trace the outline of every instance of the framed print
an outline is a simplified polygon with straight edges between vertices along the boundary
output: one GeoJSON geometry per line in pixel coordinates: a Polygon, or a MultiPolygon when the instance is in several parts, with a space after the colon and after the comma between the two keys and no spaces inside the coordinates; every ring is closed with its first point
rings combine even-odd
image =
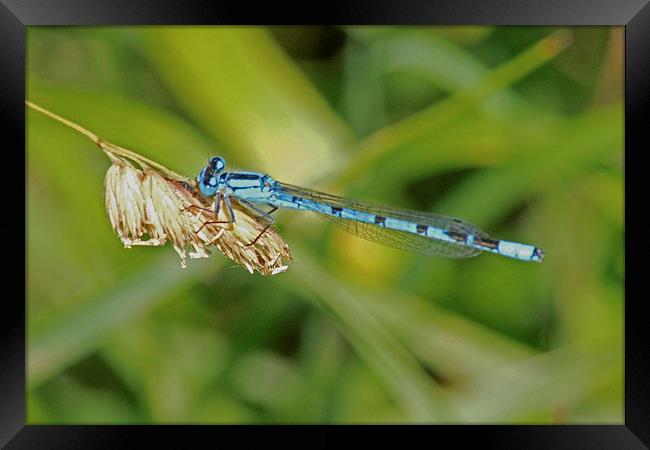
{"type": "MultiPolygon", "coordinates": [[[[13,217],[25,217],[25,303],[15,293],[6,296],[1,357],[0,442],[8,448],[123,447],[138,435],[170,445],[212,435],[262,443],[278,433],[326,447],[358,430],[376,441],[444,438],[496,448],[644,448],[648,443],[648,349],[638,270],[645,240],[637,232],[641,172],[647,100],[650,8],[645,1],[545,2],[377,2],[354,9],[324,8],[321,18],[331,24],[316,26],[314,12],[252,9],[246,6],[191,2],[52,2],[1,0],[2,119],[7,143],[6,198],[17,203],[16,186],[25,186],[24,216],[6,206],[6,226],[16,228],[13,217]],[[338,425],[383,425],[354,428],[338,425]]],[[[15,270],[14,251],[7,251],[7,265],[15,270]]],[[[20,244],[7,230],[5,242],[20,244]]]]}

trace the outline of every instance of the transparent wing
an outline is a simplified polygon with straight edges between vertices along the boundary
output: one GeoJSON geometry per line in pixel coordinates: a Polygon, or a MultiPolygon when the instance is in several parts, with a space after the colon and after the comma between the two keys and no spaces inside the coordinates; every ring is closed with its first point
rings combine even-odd
{"type": "Polygon", "coordinates": [[[449,242],[442,241],[401,231],[388,229],[372,224],[353,221],[340,218],[321,213],[316,213],[320,216],[349,232],[367,240],[380,243],[385,245],[404,250],[430,255],[435,255],[444,256],[450,258],[463,258],[475,256],[481,253],[481,250],[466,246],[449,242]]]}
{"type": "MultiPolygon", "coordinates": [[[[475,256],[481,253],[481,250],[460,244],[442,241],[427,237],[401,231],[388,229],[374,224],[359,222],[316,212],[320,216],[349,232],[365,239],[400,249],[431,255],[438,255],[453,258],[462,258],[475,256]]],[[[431,226],[438,228],[487,238],[487,235],[477,228],[458,219],[434,214],[411,210],[385,207],[374,205],[308,189],[278,182],[280,189],[289,195],[307,199],[330,206],[353,209],[359,211],[431,226]]]]}

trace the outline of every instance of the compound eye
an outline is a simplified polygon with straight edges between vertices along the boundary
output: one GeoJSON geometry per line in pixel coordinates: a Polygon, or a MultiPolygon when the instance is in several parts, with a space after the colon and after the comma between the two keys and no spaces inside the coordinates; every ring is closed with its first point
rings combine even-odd
{"type": "Polygon", "coordinates": [[[214,170],[218,172],[222,171],[225,167],[225,161],[223,158],[219,157],[214,157],[209,160],[209,164],[213,167],[214,167],[214,170]]]}

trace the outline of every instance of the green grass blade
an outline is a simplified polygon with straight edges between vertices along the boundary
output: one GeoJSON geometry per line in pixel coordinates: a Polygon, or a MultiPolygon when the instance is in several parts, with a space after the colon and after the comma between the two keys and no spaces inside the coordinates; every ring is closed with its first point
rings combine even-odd
{"type": "Polygon", "coordinates": [[[112,333],[150,311],[173,293],[195,282],[197,278],[212,270],[215,263],[194,264],[185,270],[179,268],[174,255],[168,255],[159,262],[135,274],[131,280],[125,281],[113,290],[98,298],[89,300],[79,310],[71,312],[66,316],[38,334],[28,338],[28,378],[30,390],[34,388],[79,359],[93,351],[106,342],[112,333]]]}
{"type": "Polygon", "coordinates": [[[470,110],[495,93],[523,78],[554,57],[570,43],[570,35],[565,30],[550,35],[515,57],[490,72],[478,83],[473,87],[459,92],[444,100],[431,106],[420,112],[392,125],[383,128],[359,143],[354,161],[341,170],[334,178],[334,186],[344,186],[356,177],[362,175],[376,161],[387,156],[400,146],[417,138],[431,129],[442,126],[458,118],[458,116],[470,110]]]}
{"type": "Polygon", "coordinates": [[[620,104],[597,110],[573,120],[565,120],[551,135],[550,140],[538,142],[539,147],[522,155],[517,161],[497,170],[480,172],[470,177],[459,184],[435,207],[440,214],[453,214],[463,217],[486,228],[523,200],[550,190],[566,181],[589,171],[598,165],[612,163],[621,153],[623,146],[622,108],[620,104]],[[498,204],[492,199],[499,199],[498,204]]]}
{"type": "Polygon", "coordinates": [[[352,135],[342,121],[276,43],[267,30],[257,27],[157,27],[142,29],[141,33],[148,43],[146,52],[182,105],[195,120],[222,145],[222,149],[214,148],[214,153],[223,152],[234,158],[236,164],[253,169],[266,170],[278,177],[293,178],[295,182],[303,182],[337,163],[341,147],[349,144],[352,135]],[[298,150],[302,155],[301,159],[294,158],[298,150]]]}
{"type": "Polygon", "coordinates": [[[290,287],[311,293],[305,298],[314,300],[318,306],[324,308],[335,317],[347,339],[363,359],[387,386],[410,420],[418,422],[449,422],[454,415],[441,390],[427,374],[409,351],[395,339],[382,323],[376,319],[357,298],[361,294],[351,291],[325,272],[305,253],[294,249],[296,259],[301,262],[292,267],[292,272],[296,274],[290,287]]]}

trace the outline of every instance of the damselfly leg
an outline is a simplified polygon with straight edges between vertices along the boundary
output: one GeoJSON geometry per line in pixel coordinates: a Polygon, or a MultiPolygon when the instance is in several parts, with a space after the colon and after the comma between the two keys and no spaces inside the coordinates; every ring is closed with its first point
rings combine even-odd
{"type": "Polygon", "coordinates": [[[191,204],[180,210],[182,212],[184,212],[192,209],[196,209],[208,212],[213,213],[213,209],[202,207],[197,205],[191,204]]]}
{"type": "Polygon", "coordinates": [[[256,212],[259,218],[264,218],[268,223],[265,227],[257,236],[254,240],[249,243],[243,246],[248,247],[254,245],[258,240],[269,228],[275,221],[275,218],[271,214],[275,212],[279,208],[275,206],[269,211],[265,212],[263,211],[251,203],[244,199],[239,198],[238,200],[239,204],[256,212]]]}
{"type": "MultiPolygon", "coordinates": [[[[194,232],[198,233],[206,226],[212,224],[231,224],[235,222],[235,217],[230,200],[230,196],[224,194],[223,200],[226,205],[229,218],[229,220],[223,221],[207,221],[203,223],[199,229],[194,232]]],[[[209,211],[214,213],[217,218],[220,210],[221,201],[222,197],[221,193],[217,193],[215,200],[215,204],[214,211],[209,211]]]]}
{"type": "Polygon", "coordinates": [[[268,222],[274,223],[275,219],[271,214],[276,211],[279,207],[273,207],[270,211],[266,212],[263,211],[251,203],[244,199],[238,197],[237,201],[242,205],[254,211],[259,215],[265,218],[268,222]]]}

